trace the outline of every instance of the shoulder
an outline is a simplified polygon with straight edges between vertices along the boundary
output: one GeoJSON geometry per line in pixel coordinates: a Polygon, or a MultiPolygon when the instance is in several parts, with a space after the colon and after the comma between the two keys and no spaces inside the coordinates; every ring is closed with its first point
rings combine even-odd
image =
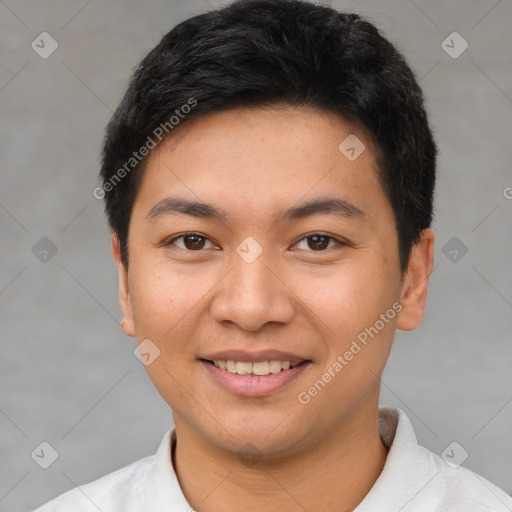
{"type": "Polygon", "coordinates": [[[456,453],[463,448],[455,446],[442,457],[433,453],[418,443],[411,423],[402,410],[383,407],[379,409],[379,430],[383,441],[389,450],[386,462],[380,476],[359,508],[357,512],[393,510],[403,510],[403,512],[431,512],[435,511],[466,512],[512,512],[512,498],[505,492],[481,476],[455,463],[464,460],[463,453],[456,453]]]}
{"type": "Polygon", "coordinates": [[[141,459],[89,483],[75,487],[33,511],[34,512],[96,512],[100,511],[105,512],[139,512],[145,504],[148,475],[154,463],[155,454],[141,459]]]}
{"type": "Polygon", "coordinates": [[[435,468],[434,476],[426,489],[426,495],[430,494],[435,501],[439,510],[483,512],[509,512],[512,508],[512,497],[480,475],[462,466],[457,467],[423,447],[417,447],[424,452],[424,460],[429,460],[429,464],[435,468]]]}

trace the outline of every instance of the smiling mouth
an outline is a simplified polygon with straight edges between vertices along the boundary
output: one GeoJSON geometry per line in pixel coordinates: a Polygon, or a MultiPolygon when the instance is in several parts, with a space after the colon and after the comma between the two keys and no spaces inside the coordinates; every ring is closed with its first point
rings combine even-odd
{"type": "Polygon", "coordinates": [[[255,362],[249,362],[230,360],[211,360],[201,359],[204,361],[220,369],[230,373],[257,377],[280,373],[294,368],[310,361],[308,360],[297,362],[270,360],[255,362]]]}

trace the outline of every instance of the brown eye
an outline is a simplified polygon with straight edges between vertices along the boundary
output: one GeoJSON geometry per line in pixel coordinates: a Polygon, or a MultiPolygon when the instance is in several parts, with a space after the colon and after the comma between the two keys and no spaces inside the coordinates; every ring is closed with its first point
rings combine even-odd
{"type": "Polygon", "coordinates": [[[169,246],[175,246],[185,250],[197,252],[209,247],[206,246],[209,242],[213,248],[214,245],[208,238],[197,233],[185,233],[170,240],[164,245],[169,246]]]}
{"type": "Polygon", "coordinates": [[[298,249],[307,251],[312,252],[320,252],[333,248],[337,246],[340,247],[346,245],[345,243],[333,237],[326,234],[318,233],[303,237],[295,246],[298,249]]]}
{"type": "Polygon", "coordinates": [[[315,235],[307,237],[308,243],[308,247],[314,250],[322,250],[326,248],[329,244],[330,237],[322,235],[315,235]]]}
{"type": "Polygon", "coordinates": [[[184,241],[184,246],[188,249],[190,250],[201,249],[204,247],[205,243],[205,238],[197,235],[187,235],[183,237],[184,241]]]}

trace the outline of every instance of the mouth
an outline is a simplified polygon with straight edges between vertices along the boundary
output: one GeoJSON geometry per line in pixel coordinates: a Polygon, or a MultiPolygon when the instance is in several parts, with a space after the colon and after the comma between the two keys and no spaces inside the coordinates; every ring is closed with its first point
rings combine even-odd
{"type": "Polygon", "coordinates": [[[274,360],[267,360],[255,362],[229,360],[204,360],[207,362],[222,370],[240,375],[261,376],[265,376],[271,374],[276,374],[298,366],[307,361],[297,362],[274,360]]]}
{"type": "Polygon", "coordinates": [[[311,360],[290,361],[273,359],[258,361],[246,361],[230,359],[201,359],[199,361],[216,383],[232,394],[249,397],[267,396],[276,392],[297,378],[312,362],[311,360]]]}

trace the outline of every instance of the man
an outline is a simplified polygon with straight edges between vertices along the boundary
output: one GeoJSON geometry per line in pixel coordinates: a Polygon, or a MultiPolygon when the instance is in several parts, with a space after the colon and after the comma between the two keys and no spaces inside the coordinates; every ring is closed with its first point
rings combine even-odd
{"type": "Polygon", "coordinates": [[[277,511],[504,511],[512,509],[512,498],[481,477],[463,468],[456,468],[418,445],[404,412],[379,406],[379,385],[396,329],[413,330],[421,323],[433,261],[432,205],[435,177],[436,151],[419,88],[402,55],[370,24],[358,16],[296,0],[254,0],[241,2],[187,20],[171,30],[140,64],[107,130],[103,152],[102,185],[94,194],[104,197],[118,272],[123,333],[137,338],[148,375],[173,412],[175,428],[166,433],[157,453],[61,496],[38,511],[277,511]]]}

